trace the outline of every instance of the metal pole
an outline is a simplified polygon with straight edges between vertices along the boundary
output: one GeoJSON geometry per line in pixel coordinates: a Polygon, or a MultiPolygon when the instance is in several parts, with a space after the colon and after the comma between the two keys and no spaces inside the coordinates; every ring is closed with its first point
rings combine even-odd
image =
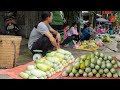
{"type": "Polygon", "coordinates": [[[107,15],[107,20],[108,18],[108,13],[107,15]]]}

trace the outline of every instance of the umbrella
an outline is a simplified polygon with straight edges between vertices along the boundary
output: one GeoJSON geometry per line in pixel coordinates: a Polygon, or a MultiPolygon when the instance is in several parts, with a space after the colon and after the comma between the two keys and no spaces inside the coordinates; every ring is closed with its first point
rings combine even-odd
{"type": "Polygon", "coordinates": [[[113,23],[109,22],[104,23],[110,25],[113,23]]]}
{"type": "Polygon", "coordinates": [[[108,22],[110,21],[103,18],[97,18],[99,19],[95,19],[99,22],[108,22]]]}
{"type": "Polygon", "coordinates": [[[95,14],[99,17],[101,17],[103,16],[99,14],[95,14]]]}

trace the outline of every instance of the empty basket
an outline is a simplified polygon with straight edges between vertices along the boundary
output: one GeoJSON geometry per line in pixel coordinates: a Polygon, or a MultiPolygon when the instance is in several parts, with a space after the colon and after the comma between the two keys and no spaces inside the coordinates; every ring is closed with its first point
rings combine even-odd
{"type": "Polygon", "coordinates": [[[5,35],[0,35],[0,68],[11,68],[15,67],[16,63],[17,58],[18,60],[19,55],[20,45],[22,38],[21,36],[17,36],[5,35]]]}

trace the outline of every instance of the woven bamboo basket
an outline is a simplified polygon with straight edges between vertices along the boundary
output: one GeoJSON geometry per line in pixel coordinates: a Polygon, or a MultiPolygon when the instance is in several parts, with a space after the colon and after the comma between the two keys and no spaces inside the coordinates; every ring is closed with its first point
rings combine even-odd
{"type": "Polygon", "coordinates": [[[5,35],[0,35],[0,68],[12,68],[16,66],[16,62],[19,56],[20,46],[20,45],[22,38],[21,36],[17,36],[5,35]]]}

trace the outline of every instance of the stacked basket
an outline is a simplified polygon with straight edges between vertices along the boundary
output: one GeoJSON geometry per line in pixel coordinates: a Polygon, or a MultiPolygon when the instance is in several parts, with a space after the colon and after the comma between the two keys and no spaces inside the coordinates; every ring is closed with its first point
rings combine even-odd
{"type": "Polygon", "coordinates": [[[0,68],[10,68],[15,67],[16,61],[18,59],[19,55],[20,45],[22,38],[21,36],[16,36],[4,35],[0,35],[0,68]]]}

